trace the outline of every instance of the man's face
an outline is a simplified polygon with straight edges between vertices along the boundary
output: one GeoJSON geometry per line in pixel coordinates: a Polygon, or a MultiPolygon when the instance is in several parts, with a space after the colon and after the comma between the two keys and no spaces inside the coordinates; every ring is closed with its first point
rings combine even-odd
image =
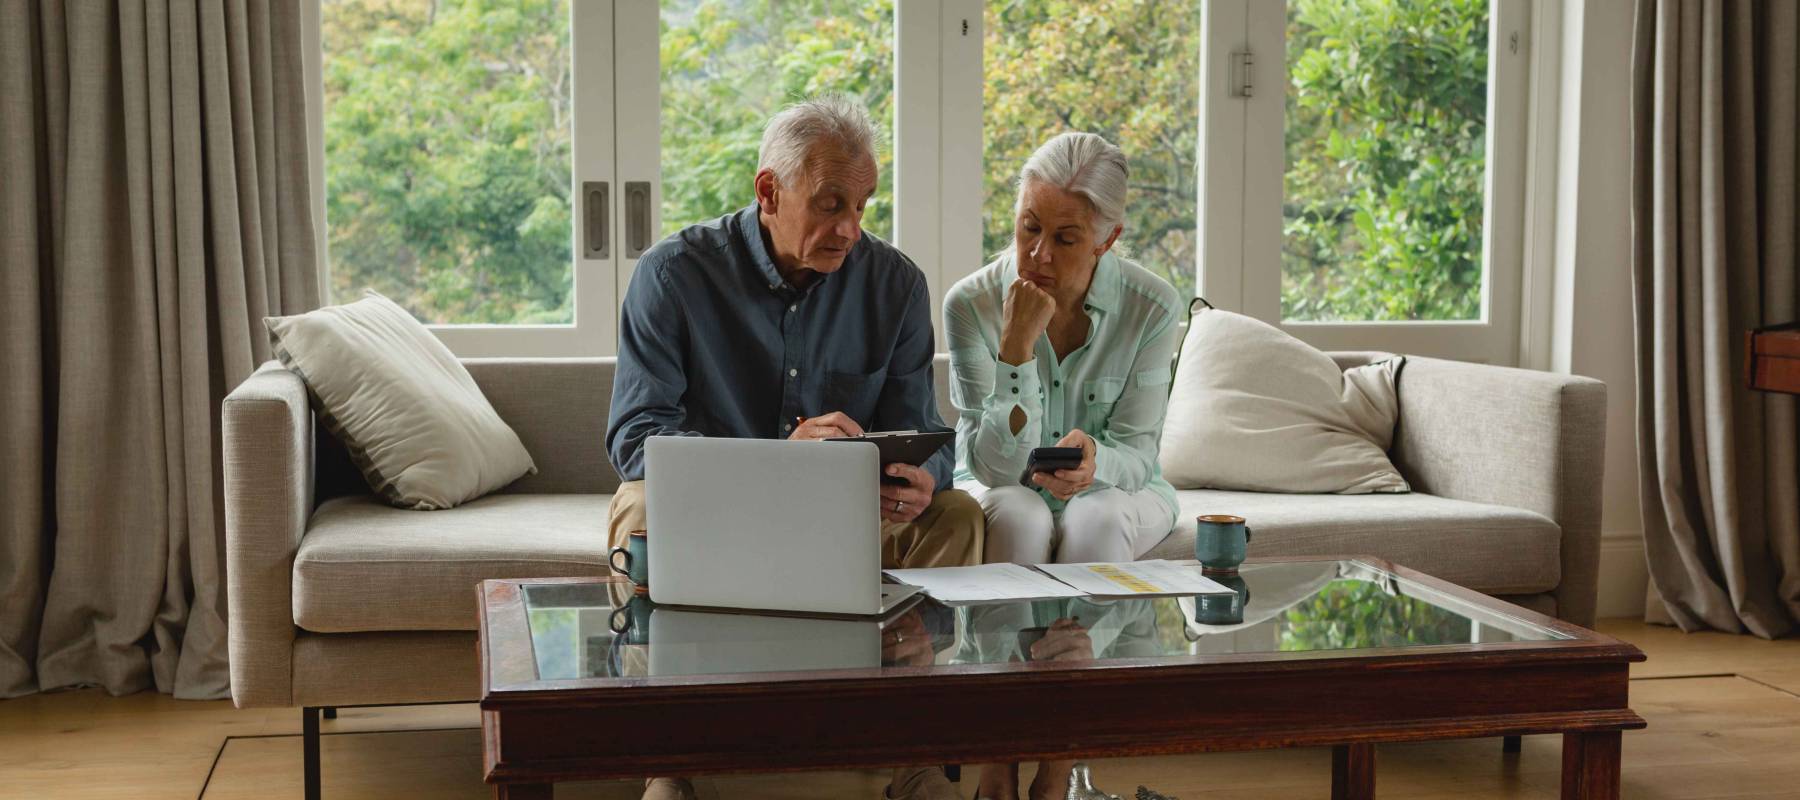
{"type": "Polygon", "coordinates": [[[860,224],[867,202],[876,190],[877,170],[872,154],[855,154],[834,143],[815,144],[804,161],[803,174],[790,181],[765,184],[766,176],[758,175],[757,190],[777,261],[785,267],[806,269],[821,273],[832,273],[841,267],[845,257],[862,235],[860,224]]]}

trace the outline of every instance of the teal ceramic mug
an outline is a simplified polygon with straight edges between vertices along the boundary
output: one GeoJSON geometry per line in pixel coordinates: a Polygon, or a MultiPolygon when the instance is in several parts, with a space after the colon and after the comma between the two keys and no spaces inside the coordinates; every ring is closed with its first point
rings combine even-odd
{"type": "Polygon", "coordinates": [[[1252,530],[1245,523],[1244,518],[1235,515],[1198,515],[1195,543],[1195,556],[1206,572],[1234,573],[1247,557],[1247,548],[1252,536],[1252,530]]]}
{"type": "Polygon", "coordinates": [[[1248,585],[1241,576],[1234,574],[1219,574],[1212,578],[1222,585],[1233,590],[1232,595],[1201,595],[1197,597],[1195,612],[1195,622],[1213,625],[1228,625],[1241,624],[1244,620],[1244,614],[1250,595],[1248,585]]]}
{"type": "Polygon", "coordinates": [[[613,547],[609,552],[609,564],[616,573],[625,574],[630,582],[635,586],[638,593],[648,593],[648,556],[646,531],[629,531],[627,544],[613,547]],[[622,557],[625,563],[620,563],[622,557]]]}
{"type": "Polygon", "coordinates": [[[647,595],[639,594],[629,599],[625,604],[614,609],[609,620],[609,627],[616,637],[623,639],[627,644],[645,644],[649,643],[650,620],[655,608],[647,595]]]}

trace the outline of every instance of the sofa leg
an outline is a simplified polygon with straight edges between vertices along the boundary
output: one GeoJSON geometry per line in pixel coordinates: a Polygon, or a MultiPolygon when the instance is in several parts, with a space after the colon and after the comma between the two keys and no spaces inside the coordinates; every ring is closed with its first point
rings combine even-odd
{"type": "Polygon", "coordinates": [[[323,720],[333,720],[337,719],[337,707],[321,707],[321,714],[323,720]]]}
{"type": "Polygon", "coordinates": [[[1522,737],[1518,736],[1505,736],[1503,739],[1503,753],[1520,753],[1522,748],[1522,737]]]}
{"type": "Polygon", "coordinates": [[[302,711],[304,796],[306,800],[321,800],[320,762],[320,707],[304,707],[302,711]]]}

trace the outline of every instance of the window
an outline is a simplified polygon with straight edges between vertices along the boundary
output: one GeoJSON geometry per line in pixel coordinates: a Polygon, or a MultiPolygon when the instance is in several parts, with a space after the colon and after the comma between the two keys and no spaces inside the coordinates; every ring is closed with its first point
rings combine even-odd
{"type": "MultiPolygon", "coordinates": [[[[825,0],[797,3],[771,3],[746,0],[680,0],[662,3],[660,40],[662,199],[661,235],[738,210],[750,203],[763,123],[785,103],[829,90],[862,99],[882,131],[894,129],[894,16],[892,0],[825,0]]],[[[884,238],[893,238],[892,148],[880,152],[877,193],[865,208],[863,229],[884,238]]]]}
{"type": "Polygon", "coordinates": [[[1290,321],[1479,320],[1482,312],[1482,263],[1489,26],[1488,0],[1440,0],[1406,3],[1341,0],[1289,0],[1286,26],[1285,141],[1281,317],[1290,321]]]}
{"type": "Polygon", "coordinates": [[[571,74],[568,0],[325,0],[322,5],[324,136],[331,295],[338,301],[352,300],[365,288],[381,292],[429,323],[572,323],[574,279],[571,252],[571,74]]]}
{"type": "Polygon", "coordinates": [[[996,0],[987,4],[984,46],[984,253],[990,256],[1012,246],[1016,176],[1031,153],[1056,134],[1075,129],[1099,134],[1124,149],[1130,164],[1129,199],[1118,252],[1162,276],[1188,296],[1195,289],[1200,30],[1200,4],[1104,0],[1074,4],[1049,0],[996,0]]]}

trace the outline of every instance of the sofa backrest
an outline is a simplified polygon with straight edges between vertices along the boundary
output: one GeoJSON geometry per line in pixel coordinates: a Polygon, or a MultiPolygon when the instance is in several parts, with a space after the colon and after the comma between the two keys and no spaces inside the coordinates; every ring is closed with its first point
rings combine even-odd
{"type": "MultiPolygon", "coordinates": [[[[606,453],[605,436],[616,358],[536,359],[503,358],[462,360],[464,364],[498,414],[517,432],[539,471],[504,488],[502,493],[611,493],[620,481],[606,453]]],[[[316,495],[319,501],[368,489],[340,443],[318,424],[316,495]]],[[[958,415],[949,400],[948,356],[939,353],[934,362],[934,388],[944,421],[953,427],[958,415]]],[[[1331,354],[1342,369],[1388,357],[1385,353],[1347,352],[1331,354]]]]}

